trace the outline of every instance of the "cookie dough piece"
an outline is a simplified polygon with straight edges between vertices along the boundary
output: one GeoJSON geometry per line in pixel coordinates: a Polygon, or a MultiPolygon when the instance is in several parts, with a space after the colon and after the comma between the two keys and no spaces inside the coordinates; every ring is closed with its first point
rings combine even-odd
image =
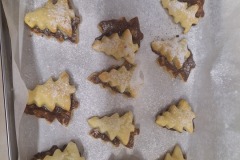
{"type": "Polygon", "coordinates": [[[76,90],[75,86],[70,85],[69,82],[69,75],[65,72],[63,72],[59,77],[59,79],[55,81],[51,78],[45,83],[42,85],[37,85],[33,90],[29,90],[29,95],[25,111],[26,114],[35,115],[35,116],[40,118],[44,118],[50,122],[52,122],[56,117],[60,123],[64,125],[68,125],[69,121],[70,121],[71,117],[72,110],[78,107],[78,103],[74,98],[74,94],[76,90]]]}
{"type": "Polygon", "coordinates": [[[85,158],[81,156],[78,149],[76,144],[73,142],[69,142],[68,144],[61,149],[56,146],[53,146],[50,150],[36,154],[32,159],[33,160],[85,160],[85,158]]]}
{"type": "Polygon", "coordinates": [[[167,153],[164,159],[165,160],[185,160],[181,149],[178,145],[176,145],[172,153],[173,154],[167,153]]]}
{"type": "Polygon", "coordinates": [[[105,36],[109,37],[110,36],[115,33],[119,33],[118,34],[120,37],[124,32],[125,30],[129,29],[132,35],[133,42],[134,44],[138,44],[139,47],[140,45],[140,43],[144,36],[140,29],[140,25],[139,22],[138,17],[136,17],[132,19],[128,22],[125,18],[126,17],[123,17],[119,19],[114,19],[100,22],[99,24],[99,28],[102,34],[102,35],[96,38],[96,40],[100,40],[105,36]]]}
{"type": "MultiPolygon", "coordinates": [[[[161,0],[161,1],[163,8],[167,9],[169,14],[169,15],[173,16],[175,24],[176,23],[180,23],[181,25],[184,29],[184,33],[188,33],[191,27],[194,25],[198,24],[199,20],[199,17],[204,15],[203,9],[201,4],[204,4],[202,3],[194,3],[191,1],[193,3],[188,3],[186,2],[187,0],[161,0]],[[188,5],[190,4],[195,4],[193,5],[188,5]]],[[[188,0],[189,1],[191,0],[188,0]]]]}
{"type": "Polygon", "coordinates": [[[192,6],[196,4],[200,7],[199,8],[196,14],[196,16],[197,18],[204,17],[205,13],[204,10],[204,6],[205,0],[177,0],[181,2],[185,2],[189,5],[187,6],[192,6]]]}
{"type": "Polygon", "coordinates": [[[141,76],[141,71],[138,67],[128,63],[124,63],[123,65],[119,66],[113,66],[106,70],[105,70],[91,74],[88,78],[89,80],[95,84],[101,84],[104,88],[106,87],[111,89],[112,91],[123,94],[129,97],[135,98],[139,93],[141,88],[144,83],[144,81],[141,76]]]}
{"type": "Polygon", "coordinates": [[[77,43],[78,41],[78,26],[80,22],[80,18],[76,16],[74,12],[71,8],[68,0],[57,0],[55,4],[52,0],[48,0],[46,4],[44,6],[26,14],[24,20],[26,24],[30,27],[33,32],[43,34],[47,36],[51,36],[56,38],[60,41],[69,40],[72,42],[77,43]]]}
{"type": "Polygon", "coordinates": [[[168,128],[169,129],[173,129],[179,132],[183,132],[183,130],[185,130],[190,133],[193,133],[194,128],[193,124],[193,120],[196,116],[194,112],[193,113],[189,104],[186,100],[180,100],[177,106],[175,105],[171,105],[167,111],[157,117],[156,122],[159,126],[168,128]]]}
{"type": "Polygon", "coordinates": [[[170,73],[175,77],[180,76],[186,82],[188,78],[192,69],[196,66],[194,61],[193,58],[192,52],[190,50],[187,45],[187,41],[186,39],[172,38],[174,39],[167,40],[153,41],[151,44],[152,51],[158,55],[159,56],[158,61],[161,66],[162,66],[170,73]]]}
{"type": "Polygon", "coordinates": [[[113,34],[109,37],[104,36],[101,40],[95,40],[92,47],[93,47],[93,49],[99,52],[103,52],[107,55],[112,56],[117,60],[119,60],[123,58],[129,62],[129,63],[134,64],[135,60],[135,54],[138,50],[138,46],[137,44],[133,44],[132,37],[132,35],[129,29],[128,29],[124,31],[121,37],[119,37],[118,33],[115,33],[113,34]]]}
{"type": "Polygon", "coordinates": [[[139,129],[136,128],[133,121],[133,116],[132,112],[128,112],[123,115],[124,116],[119,116],[118,112],[110,116],[105,116],[101,118],[97,117],[93,117],[88,120],[89,125],[93,128],[89,135],[91,135],[95,138],[100,138],[105,141],[110,141],[113,145],[117,146],[121,143],[125,146],[129,148],[132,148],[134,143],[134,136],[138,134],[139,134],[139,129]]]}

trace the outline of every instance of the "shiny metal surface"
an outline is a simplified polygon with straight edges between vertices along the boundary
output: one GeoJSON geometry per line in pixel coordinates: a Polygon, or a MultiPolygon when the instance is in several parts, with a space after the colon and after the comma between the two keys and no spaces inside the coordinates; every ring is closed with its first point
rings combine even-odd
{"type": "Polygon", "coordinates": [[[12,73],[12,61],[11,44],[7,24],[2,7],[1,5],[1,11],[0,15],[1,19],[1,61],[0,89],[0,142],[0,155],[1,160],[9,159],[10,160],[16,160],[17,158],[17,149],[16,138],[15,129],[14,116],[13,95],[12,73]]]}
{"type": "MultiPolygon", "coordinates": [[[[4,100],[3,90],[2,73],[2,68],[0,64],[0,154],[2,159],[8,159],[8,149],[7,140],[6,123],[5,115],[4,100]]],[[[2,26],[1,24],[0,26],[0,41],[1,55],[2,53],[2,26]]],[[[0,12],[0,21],[2,25],[2,18],[2,17],[0,12]]]]}

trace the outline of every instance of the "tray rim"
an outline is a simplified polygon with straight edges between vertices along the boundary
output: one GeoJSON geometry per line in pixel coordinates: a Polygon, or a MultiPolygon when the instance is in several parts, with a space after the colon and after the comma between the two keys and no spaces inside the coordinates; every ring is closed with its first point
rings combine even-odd
{"type": "Polygon", "coordinates": [[[3,96],[3,104],[5,115],[4,120],[6,125],[5,125],[7,144],[7,152],[8,157],[6,157],[10,160],[17,160],[18,158],[18,152],[17,145],[15,128],[14,109],[14,98],[13,89],[12,68],[12,54],[10,37],[6,19],[4,11],[4,9],[1,2],[0,6],[1,10],[0,14],[0,18],[2,23],[1,28],[1,40],[0,38],[1,48],[0,60],[1,62],[1,69],[0,74],[1,72],[0,78],[2,79],[2,83],[3,89],[2,88],[3,96]]]}

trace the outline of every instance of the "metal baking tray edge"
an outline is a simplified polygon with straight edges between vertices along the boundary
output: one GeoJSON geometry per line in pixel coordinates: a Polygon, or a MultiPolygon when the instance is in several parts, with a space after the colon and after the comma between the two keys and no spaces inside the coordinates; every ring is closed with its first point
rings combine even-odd
{"type": "MultiPolygon", "coordinates": [[[[14,111],[14,99],[13,88],[12,61],[12,57],[11,42],[9,32],[5,15],[3,9],[1,2],[0,5],[0,13],[2,25],[0,28],[1,28],[1,53],[0,55],[2,71],[1,69],[2,75],[1,73],[0,78],[2,78],[3,94],[3,103],[5,111],[5,120],[4,117],[0,117],[1,118],[6,122],[6,130],[7,146],[8,151],[7,155],[9,160],[17,160],[18,158],[18,154],[16,136],[15,128],[14,111]]],[[[1,159],[3,158],[2,156],[1,159]]]]}

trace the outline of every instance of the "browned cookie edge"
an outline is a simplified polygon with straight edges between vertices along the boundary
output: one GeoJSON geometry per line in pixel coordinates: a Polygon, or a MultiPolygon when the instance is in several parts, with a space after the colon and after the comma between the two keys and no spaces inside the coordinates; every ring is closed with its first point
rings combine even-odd
{"type": "Polygon", "coordinates": [[[56,33],[51,32],[49,29],[46,29],[42,30],[36,26],[37,27],[31,28],[31,31],[38,34],[42,34],[48,37],[54,37],[60,41],[69,40],[74,43],[77,43],[79,41],[78,36],[78,26],[80,23],[80,18],[78,17],[76,17],[72,19],[72,36],[70,37],[66,35],[65,35],[58,29],[56,33]]]}
{"type": "Polygon", "coordinates": [[[182,68],[178,69],[177,69],[175,65],[174,65],[169,62],[168,61],[166,57],[162,56],[162,54],[152,48],[152,51],[158,55],[159,56],[158,61],[160,65],[161,66],[166,67],[167,70],[170,71],[175,78],[179,75],[181,76],[184,81],[187,81],[188,78],[192,69],[195,68],[196,65],[193,59],[193,55],[190,49],[187,49],[190,51],[190,55],[187,59],[183,64],[182,68]]]}
{"type": "Polygon", "coordinates": [[[76,101],[72,94],[71,97],[71,104],[70,111],[67,111],[58,106],[56,106],[54,110],[51,112],[45,107],[38,107],[36,104],[26,105],[25,111],[23,111],[27,114],[34,115],[39,118],[45,118],[47,121],[52,122],[53,122],[54,119],[56,119],[63,125],[68,125],[70,120],[71,120],[72,110],[73,110],[78,107],[79,104],[77,100],[76,101]]]}
{"type": "MultiPolygon", "coordinates": [[[[37,160],[41,159],[42,160],[48,155],[48,156],[52,156],[57,149],[59,149],[63,152],[67,146],[67,145],[62,146],[64,147],[59,148],[58,146],[54,145],[51,147],[52,148],[46,151],[40,152],[34,155],[32,159],[33,160],[37,160]]],[[[80,151],[79,154],[81,155],[80,151]]]]}
{"type": "MultiPolygon", "coordinates": [[[[107,135],[105,134],[100,133],[100,131],[99,130],[95,128],[96,129],[92,129],[89,134],[93,137],[97,139],[99,139],[99,138],[106,142],[108,142],[112,143],[115,147],[120,147],[118,146],[122,143],[121,142],[117,137],[111,141],[107,135]]],[[[140,131],[140,130],[136,128],[135,131],[130,133],[130,137],[129,142],[127,145],[123,145],[126,146],[128,148],[133,148],[134,144],[134,137],[135,135],[139,135],[140,131]]]]}
{"type": "MultiPolygon", "coordinates": [[[[46,29],[42,30],[38,27],[36,26],[32,28],[31,28],[28,26],[31,30],[33,32],[37,34],[42,34],[48,37],[53,37],[60,41],[69,40],[74,43],[78,43],[79,39],[78,27],[80,23],[80,18],[77,16],[76,16],[72,19],[71,23],[72,29],[72,36],[70,37],[66,35],[63,34],[65,33],[63,33],[58,29],[56,33],[51,32],[49,29],[46,29]]],[[[68,4],[70,9],[72,9],[73,8],[70,2],[70,0],[68,0],[68,4]]],[[[56,4],[58,0],[52,0],[52,3],[55,4],[56,4]]]]}
{"type": "Polygon", "coordinates": [[[190,6],[197,4],[199,7],[198,12],[197,10],[196,16],[197,18],[204,17],[205,14],[203,6],[204,6],[205,0],[179,0],[177,1],[183,2],[187,2],[189,7],[190,6]]]}
{"type": "Polygon", "coordinates": [[[138,17],[136,17],[132,19],[128,22],[127,21],[125,18],[126,17],[123,17],[119,19],[114,19],[105,21],[101,21],[99,24],[100,31],[102,32],[102,35],[96,38],[96,40],[100,40],[105,36],[110,36],[115,33],[118,33],[120,37],[126,29],[129,29],[132,35],[133,41],[134,44],[138,44],[140,47],[140,42],[143,38],[144,36],[140,29],[140,25],[139,22],[138,17]]]}
{"type": "Polygon", "coordinates": [[[113,91],[117,93],[123,94],[129,97],[131,97],[133,96],[129,93],[131,92],[126,91],[122,93],[120,93],[116,87],[112,87],[109,83],[105,83],[100,80],[99,75],[104,72],[109,72],[113,69],[116,69],[117,70],[123,66],[125,66],[127,70],[129,70],[133,68],[134,66],[135,68],[135,66],[127,62],[126,61],[123,65],[119,66],[113,66],[105,70],[99,71],[101,72],[96,72],[92,74],[88,77],[88,80],[95,84],[103,84],[101,85],[105,88],[109,88],[113,91]]]}

